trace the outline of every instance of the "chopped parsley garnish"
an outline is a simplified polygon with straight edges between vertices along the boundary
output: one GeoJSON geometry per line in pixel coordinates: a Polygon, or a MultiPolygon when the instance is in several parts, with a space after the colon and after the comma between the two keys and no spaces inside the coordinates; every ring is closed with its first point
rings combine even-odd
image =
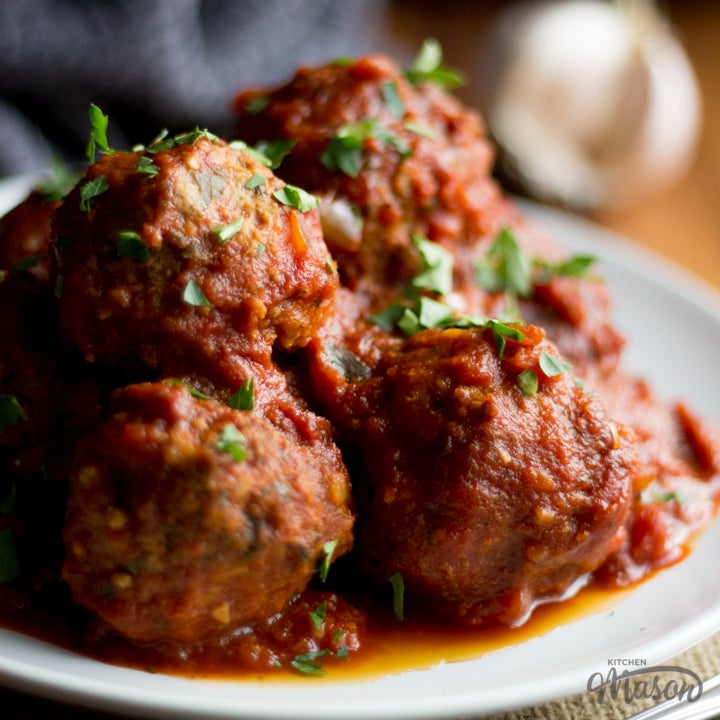
{"type": "Polygon", "coordinates": [[[550,276],[559,276],[577,278],[584,278],[592,264],[596,263],[597,257],[588,255],[575,255],[564,261],[557,263],[552,263],[535,258],[534,262],[540,273],[539,282],[547,282],[550,276]]]}
{"type": "Polygon", "coordinates": [[[27,421],[28,417],[25,411],[15,395],[0,395],[0,433],[8,428],[16,425],[21,421],[27,421]]]}
{"type": "Polygon", "coordinates": [[[589,268],[595,261],[594,256],[582,255],[573,256],[559,263],[552,263],[540,258],[530,258],[522,250],[514,235],[508,228],[504,228],[490,246],[482,261],[475,266],[475,279],[478,285],[489,292],[497,292],[504,291],[510,299],[519,297],[524,298],[530,297],[534,285],[546,283],[553,276],[581,278],[586,275],[589,268]]]}
{"type": "Polygon", "coordinates": [[[169,378],[166,382],[174,386],[181,386],[185,388],[193,398],[201,400],[211,400],[210,396],[204,393],[185,382],[181,380],[173,378],[169,378]]]}
{"type": "Polygon", "coordinates": [[[363,144],[361,140],[355,137],[349,136],[344,137],[337,135],[330,140],[327,147],[320,156],[320,161],[326,168],[332,172],[341,172],[350,177],[357,177],[360,171],[363,160],[363,144]]]}
{"type": "Polygon", "coordinates": [[[593,390],[585,383],[583,379],[577,376],[574,376],[573,379],[574,384],[576,385],[584,391],[591,395],[595,395],[594,394],[593,390]]]}
{"type": "Polygon", "coordinates": [[[447,295],[452,291],[453,275],[453,258],[451,254],[446,248],[419,235],[413,234],[412,239],[413,244],[419,251],[422,263],[421,271],[411,280],[411,286],[416,289],[430,290],[441,295],[447,295]]]}
{"type": "Polygon", "coordinates": [[[16,549],[12,533],[10,528],[4,528],[0,533],[0,584],[10,583],[19,576],[19,566],[16,549]]]}
{"type": "Polygon", "coordinates": [[[288,184],[272,193],[274,198],[283,204],[294,208],[304,213],[319,207],[319,202],[318,198],[299,187],[288,184]]]}
{"type": "Polygon", "coordinates": [[[397,321],[397,325],[408,337],[424,329],[440,327],[452,321],[452,309],[444,304],[427,297],[423,296],[418,299],[413,308],[405,308],[397,321]]]}
{"type": "Polygon", "coordinates": [[[393,595],[392,605],[394,614],[399,621],[403,621],[404,617],[404,590],[405,592],[404,581],[402,575],[399,571],[395,571],[388,579],[392,587],[393,595]]]}
{"type": "MultiPolygon", "coordinates": [[[[132,152],[147,152],[153,154],[178,146],[186,144],[192,144],[201,138],[205,138],[214,142],[219,140],[218,136],[209,131],[207,128],[200,128],[196,126],[192,131],[188,132],[180,133],[174,136],[169,136],[169,131],[164,129],[147,145],[138,144],[132,147],[132,152]]],[[[142,172],[141,168],[138,165],[138,170],[142,172]]]]}
{"type": "Polygon", "coordinates": [[[45,255],[35,255],[22,258],[14,263],[11,268],[11,272],[23,272],[31,269],[37,266],[39,262],[48,257],[45,255]]]}
{"type": "Polygon", "coordinates": [[[139,160],[136,170],[140,173],[148,176],[153,177],[158,174],[160,168],[155,164],[152,158],[146,156],[142,156],[139,160]]]}
{"type": "Polygon", "coordinates": [[[518,329],[507,324],[496,320],[491,319],[487,321],[487,325],[492,331],[495,344],[498,355],[502,357],[504,353],[508,338],[514,341],[521,342],[524,338],[524,333],[518,329]]]}
{"type": "Polygon", "coordinates": [[[529,297],[532,290],[532,263],[522,251],[514,236],[508,229],[504,228],[493,242],[487,252],[483,261],[475,266],[475,280],[481,287],[489,292],[505,291],[520,297],[529,297]]]}
{"type": "Polygon", "coordinates": [[[322,582],[326,582],[333,556],[338,544],[338,540],[336,539],[330,541],[326,541],[323,545],[323,556],[320,560],[317,568],[319,577],[322,582]]]}
{"type": "Polygon", "coordinates": [[[326,616],[327,608],[327,603],[324,599],[316,608],[308,612],[311,621],[314,627],[319,630],[322,629],[326,616]]]}
{"type": "Polygon", "coordinates": [[[268,162],[268,167],[274,170],[278,168],[284,159],[292,150],[296,143],[296,140],[286,139],[270,141],[265,140],[258,142],[255,146],[255,151],[261,154],[268,162]]]}
{"type": "Polygon", "coordinates": [[[327,673],[317,659],[331,654],[331,650],[326,649],[308,652],[304,654],[298,655],[290,662],[291,666],[302,674],[313,675],[324,675],[327,673]]]}
{"type": "Polygon", "coordinates": [[[554,377],[563,374],[571,369],[571,365],[556,356],[550,354],[543,350],[540,354],[539,362],[540,368],[545,375],[549,377],[554,377]]]}
{"type": "Polygon", "coordinates": [[[436,134],[434,130],[426,126],[413,121],[408,121],[403,124],[405,129],[415,134],[428,138],[434,138],[436,134]]]}
{"type": "Polygon", "coordinates": [[[265,95],[256,95],[256,96],[249,98],[244,105],[244,111],[250,115],[257,115],[267,108],[270,102],[269,96],[265,95]]]}
{"type": "Polygon", "coordinates": [[[236,462],[241,462],[246,459],[247,454],[245,446],[246,441],[244,436],[233,423],[228,423],[223,427],[219,441],[216,444],[216,449],[221,452],[229,453],[236,462]]]}
{"type": "Polygon", "coordinates": [[[261,152],[241,140],[234,140],[229,143],[229,147],[233,149],[241,152],[248,156],[260,164],[269,168],[271,165],[271,160],[261,152]]]}
{"type": "Polygon", "coordinates": [[[431,83],[447,88],[454,88],[462,86],[465,82],[463,76],[457,71],[442,66],[443,56],[442,48],[436,39],[426,39],[423,43],[419,52],[412,65],[405,73],[406,79],[416,86],[426,82],[431,83]]]}
{"type": "Polygon", "coordinates": [[[256,173],[244,184],[247,189],[255,189],[262,186],[267,182],[267,178],[263,175],[256,173]]]}
{"type": "Polygon", "coordinates": [[[190,279],[186,285],[182,293],[182,299],[190,305],[198,307],[211,307],[212,305],[200,287],[194,279],[190,279]]]}
{"type": "Polygon", "coordinates": [[[213,232],[217,237],[221,245],[225,245],[230,240],[240,231],[244,222],[244,217],[241,216],[230,223],[213,229],[213,232]]]}
{"type": "Polygon", "coordinates": [[[104,154],[110,154],[114,152],[109,146],[107,138],[108,116],[103,113],[99,107],[94,104],[90,104],[89,109],[89,115],[91,126],[91,131],[86,150],[86,156],[90,164],[95,163],[96,153],[98,150],[104,154]]]}
{"type": "Polygon", "coordinates": [[[177,146],[185,144],[193,144],[203,137],[214,142],[218,141],[218,137],[206,128],[200,128],[196,126],[192,131],[176,135],[172,138],[173,146],[177,146]]]}
{"type": "Polygon", "coordinates": [[[255,381],[253,377],[248,377],[237,391],[233,395],[227,403],[229,407],[240,410],[249,411],[254,408],[255,381]]]}
{"type": "Polygon", "coordinates": [[[102,175],[94,179],[86,182],[81,185],[79,189],[80,197],[80,209],[85,212],[90,211],[90,204],[91,200],[109,190],[109,184],[106,176],[102,175]]]}
{"type": "Polygon", "coordinates": [[[527,369],[520,373],[517,378],[517,383],[519,388],[526,396],[533,397],[538,393],[539,381],[537,374],[533,370],[527,369]]]}
{"type": "Polygon", "coordinates": [[[342,172],[351,177],[356,177],[360,172],[364,156],[364,143],[371,139],[375,139],[387,145],[393,145],[404,159],[411,154],[410,148],[403,139],[393,134],[381,125],[373,118],[341,126],[319,158],[321,163],[329,170],[333,172],[342,172]]]}
{"type": "Polygon", "coordinates": [[[230,147],[247,155],[257,162],[271,169],[277,169],[285,158],[292,150],[297,141],[289,139],[282,140],[268,141],[266,140],[260,141],[253,147],[241,140],[234,140],[229,143],[230,147]]]}
{"type": "Polygon", "coordinates": [[[406,112],[402,101],[399,95],[397,85],[394,81],[386,81],[382,87],[382,98],[387,109],[394,119],[401,120],[406,112]]]}
{"type": "Polygon", "coordinates": [[[120,257],[143,261],[149,260],[150,255],[149,247],[147,247],[138,233],[134,231],[122,231],[118,233],[117,256],[120,257]]]}

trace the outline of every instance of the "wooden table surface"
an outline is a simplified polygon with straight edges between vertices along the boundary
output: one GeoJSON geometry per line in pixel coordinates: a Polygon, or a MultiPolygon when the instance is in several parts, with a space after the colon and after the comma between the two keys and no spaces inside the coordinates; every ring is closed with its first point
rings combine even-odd
{"type": "MultiPolygon", "coordinates": [[[[700,83],[704,106],[704,122],[698,156],[687,176],[667,192],[626,210],[599,214],[593,220],[662,254],[720,289],[720,2],[678,2],[664,3],[693,63],[700,83]]],[[[391,10],[391,42],[410,48],[417,48],[424,37],[434,36],[442,43],[449,63],[461,68],[471,67],[476,55],[478,38],[503,2],[465,2],[446,0],[439,6],[435,0],[395,0],[391,10]]],[[[91,711],[71,709],[12,691],[0,689],[0,718],[12,720],[58,720],[71,717],[80,720],[101,717],[91,711]]]]}

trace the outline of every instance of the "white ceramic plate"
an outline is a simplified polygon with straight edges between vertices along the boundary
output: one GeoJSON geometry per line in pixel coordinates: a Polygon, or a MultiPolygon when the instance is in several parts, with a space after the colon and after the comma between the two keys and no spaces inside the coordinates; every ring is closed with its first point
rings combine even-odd
{"type": "MultiPolygon", "coordinates": [[[[682,651],[720,629],[720,569],[715,550],[720,544],[720,521],[706,533],[690,557],[639,587],[610,613],[605,610],[521,644],[496,651],[472,661],[452,663],[361,682],[333,681],[331,677],[272,683],[186,680],[105,665],[16,633],[0,630],[0,681],[12,687],[115,712],[166,718],[236,718],[289,719],[450,718],[466,713],[479,714],[528,706],[584,690],[591,673],[608,671],[609,658],[641,658],[651,666],[682,651]]],[[[660,395],[686,398],[700,413],[720,419],[720,384],[716,378],[720,362],[720,296],[677,269],[605,231],[563,214],[530,205],[526,209],[557,238],[573,250],[594,253],[602,258],[602,270],[615,295],[617,325],[631,338],[626,364],[649,378],[660,395]]],[[[0,183],[0,211],[20,200],[27,184],[0,183]]]]}

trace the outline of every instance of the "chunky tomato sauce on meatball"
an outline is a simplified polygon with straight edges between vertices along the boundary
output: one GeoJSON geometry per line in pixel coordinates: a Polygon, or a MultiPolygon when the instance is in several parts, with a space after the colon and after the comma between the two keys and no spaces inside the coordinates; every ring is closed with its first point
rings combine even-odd
{"type": "Polygon", "coordinates": [[[319,675],[323,661],[362,652],[378,629],[405,618],[460,628],[522,625],[538,605],[564,598],[586,585],[626,586],[683,557],[691,539],[713,516],[720,497],[720,434],[684,405],[658,402],[647,384],[622,370],[623,338],[613,325],[609,292],[587,257],[570,256],[526,222],[490,176],[493,153],[479,117],[422,74],[404,72],[387,58],[377,56],[300,70],[283,86],[242,91],[234,100],[239,142],[198,130],[120,152],[110,150],[95,125],[90,148],[103,151],[63,199],[33,194],[0,223],[0,556],[0,607],[36,618],[48,615],[73,628],[73,645],[98,656],[173,672],[268,671],[278,667],[319,675]]]}

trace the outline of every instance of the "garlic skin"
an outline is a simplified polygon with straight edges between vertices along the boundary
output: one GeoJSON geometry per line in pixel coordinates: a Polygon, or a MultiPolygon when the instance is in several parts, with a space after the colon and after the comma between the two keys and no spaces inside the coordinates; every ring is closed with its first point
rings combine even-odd
{"type": "Polygon", "coordinates": [[[517,7],[501,20],[498,36],[500,43],[493,70],[498,73],[492,97],[486,101],[486,116],[493,135],[520,172],[524,186],[536,197],[585,210],[625,207],[668,189],[686,173],[695,157],[700,131],[701,99],[694,73],[685,52],[650,0],[619,0],[613,3],[596,0],[561,0],[517,7]]]}

